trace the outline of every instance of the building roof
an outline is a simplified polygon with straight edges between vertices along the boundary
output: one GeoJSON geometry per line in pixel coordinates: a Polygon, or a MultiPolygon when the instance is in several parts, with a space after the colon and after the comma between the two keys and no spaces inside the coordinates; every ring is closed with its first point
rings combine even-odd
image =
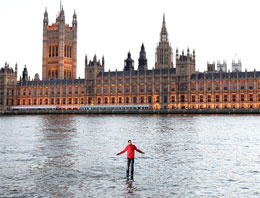
{"type": "Polygon", "coordinates": [[[31,85],[36,86],[52,85],[75,84],[84,84],[85,80],[86,79],[50,79],[52,80],[36,81],[20,81],[19,80],[18,85],[23,86],[33,86],[31,85]]]}
{"type": "Polygon", "coordinates": [[[124,71],[116,71],[104,72],[100,72],[97,77],[102,77],[103,74],[103,77],[109,77],[110,74],[110,77],[123,76],[130,76],[131,73],[131,76],[135,76],[140,75],[138,76],[150,75],[155,74],[153,75],[158,75],[163,74],[161,75],[170,74],[176,74],[176,68],[171,68],[169,69],[165,68],[167,69],[162,69],[146,70],[142,70],[124,71]]]}
{"type": "MultiPolygon", "coordinates": [[[[247,77],[248,78],[254,78],[254,74],[253,70],[252,72],[218,72],[208,73],[200,72],[202,73],[193,74],[191,75],[191,79],[194,80],[196,79],[196,75],[198,76],[198,80],[204,80],[204,76],[206,80],[209,80],[213,78],[214,80],[216,79],[220,79],[221,75],[222,77],[222,79],[229,79],[229,76],[231,80],[232,79],[242,78],[242,79],[247,77]]],[[[258,72],[256,72],[256,77],[260,77],[260,71],[258,72]]]]}

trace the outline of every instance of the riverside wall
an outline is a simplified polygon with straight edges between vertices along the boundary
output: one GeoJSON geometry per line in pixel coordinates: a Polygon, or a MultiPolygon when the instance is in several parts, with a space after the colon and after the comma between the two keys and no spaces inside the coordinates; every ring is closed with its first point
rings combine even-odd
{"type": "Polygon", "coordinates": [[[137,110],[18,110],[20,111],[14,110],[10,110],[2,111],[1,110],[0,115],[28,115],[49,114],[260,114],[260,109],[158,109],[141,109],[137,110]]]}

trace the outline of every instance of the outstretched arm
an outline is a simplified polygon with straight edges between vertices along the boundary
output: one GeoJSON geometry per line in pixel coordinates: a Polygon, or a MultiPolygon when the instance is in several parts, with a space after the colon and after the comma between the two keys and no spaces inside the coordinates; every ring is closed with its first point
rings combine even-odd
{"type": "Polygon", "coordinates": [[[119,155],[127,151],[127,147],[128,147],[127,145],[126,148],[122,151],[116,154],[119,155]]]}
{"type": "Polygon", "coordinates": [[[144,152],[140,150],[136,147],[135,146],[135,150],[139,152],[139,153],[146,154],[144,152]]]}

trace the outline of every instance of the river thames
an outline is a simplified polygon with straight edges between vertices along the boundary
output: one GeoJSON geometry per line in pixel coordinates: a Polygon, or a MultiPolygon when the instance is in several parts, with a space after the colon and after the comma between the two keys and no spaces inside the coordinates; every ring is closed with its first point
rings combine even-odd
{"type": "Polygon", "coordinates": [[[39,115],[29,116],[0,116],[0,197],[260,197],[260,116],[232,115],[191,116],[160,115],[39,115]],[[145,156],[136,152],[135,167],[135,182],[128,182],[125,177],[126,159],[126,153],[116,157],[116,153],[124,149],[129,138],[138,148],[145,152],[145,156]]]}

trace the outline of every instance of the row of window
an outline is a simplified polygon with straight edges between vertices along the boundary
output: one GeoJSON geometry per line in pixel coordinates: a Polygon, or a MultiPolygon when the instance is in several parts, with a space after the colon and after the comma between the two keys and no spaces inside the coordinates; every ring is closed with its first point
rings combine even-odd
{"type": "MultiPolygon", "coordinates": [[[[168,84],[165,84],[162,86],[162,90],[160,85],[153,85],[155,86],[149,85],[145,86],[143,85],[139,86],[139,90],[138,91],[142,93],[145,92],[145,87],[147,92],[151,92],[153,91],[157,92],[162,91],[166,92],[168,91],[168,84]]],[[[103,93],[114,93],[118,92],[119,93],[123,93],[123,91],[124,87],[122,86],[110,86],[112,87],[105,86],[103,89],[103,93]]],[[[63,87],[62,92],[60,88],[59,87],[56,92],[58,94],[62,93],[65,94],[71,94],[73,93],[77,94],[79,93],[84,94],[84,87],[83,89],[82,87],[80,92],[77,88],[72,91],[72,88],[67,89],[63,87]]],[[[170,87],[169,91],[177,91],[177,90],[183,91],[187,91],[187,85],[184,83],[180,84],[179,83],[179,88],[177,89],[175,85],[170,85],[170,87]]],[[[49,89],[39,89],[39,94],[37,91],[37,89],[34,89],[33,94],[36,95],[38,94],[42,95],[44,94],[47,95],[49,94],[49,89]]],[[[135,86],[125,86],[125,93],[129,93],[130,92],[130,88],[133,93],[137,93],[137,86],[133,85],[135,86]]],[[[18,95],[26,95],[26,90],[21,90],[23,91],[18,90],[18,95]]],[[[65,72],[65,73],[68,79],[72,76],[71,72],[65,72]]],[[[102,93],[102,87],[98,87],[97,89],[97,93],[102,93]]],[[[93,89],[89,88],[88,88],[86,92],[87,93],[93,93],[93,89]]],[[[28,89],[27,93],[28,95],[32,95],[32,89],[28,89]]],[[[54,88],[52,88],[50,94],[54,94],[54,88]]],[[[195,92],[195,87],[192,87],[191,90],[195,92]]],[[[249,85],[249,89],[253,90],[253,87],[249,85]]],[[[218,85],[217,87],[216,85],[215,90],[219,90],[219,89],[218,85]]],[[[228,87],[223,87],[224,90],[228,90],[228,87]]],[[[57,77],[57,73],[49,74],[50,75],[56,75],[57,77]]],[[[200,90],[204,90],[204,88],[200,86],[200,90]]],[[[245,89],[241,86],[241,90],[245,89]]],[[[209,91],[212,88],[208,88],[209,91]]],[[[258,88],[260,89],[260,85],[258,88]]]]}
{"type": "MultiPolygon", "coordinates": [[[[93,104],[93,100],[92,96],[87,98],[54,98],[48,99],[50,98],[42,99],[19,99],[18,101],[18,105],[54,105],[54,104],[58,105],[63,104],[63,105],[70,104],[68,105],[77,104],[93,104]]],[[[139,101],[138,99],[135,95],[134,97],[125,97],[125,102],[123,97],[104,97],[103,99],[100,97],[97,98],[96,104],[123,104],[124,101],[126,104],[130,104],[132,103],[136,104],[138,101],[140,104],[149,103],[151,104],[153,100],[153,97],[152,96],[148,96],[146,102],[144,96],[139,97],[139,101]]],[[[155,96],[157,97],[154,97],[154,101],[155,103],[159,103],[159,96],[155,96]]]]}
{"type": "MultiPolygon", "coordinates": [[[[153,97],[151,96],[147,96],[147,98],[144,96],[140,96],[139,98],[135,96],[131,97],[115,97],[111,96],[113,97],[97,97],[96,105],[97,104],[121,104],[125,103],[128,104],[132,103],[136,104],[137,103],[141,104],[150,103],[148,104],[154,103],[158,103],[162,102],[164,103],[168,103],[168,96],[164,96],[162,101],[160,101],[160,97],[158,96],[153,97]]],[[[87,98],[79,98],[81,99],[76,98],[72,99],[73,98],[59,98],[53,99],[55,98],[47,99],[49,98],[43,99],[28,99],[28,103],[25,103],[26,99],[24,99],[18,100],[18,105],[37,105],[37,104],[41,105],[46,104],[44,105],[63,104],[93,104],[93,100],[91,96],[87,98]]],[[[229,95],[223,95],[222,101],[220,98],[220,95],[216,95],[214,99],[211,95],[207,95],[205,98],[203,95],[199,95],[196,99],[196,96],[192,94],[191,99],[191,103],[198,102],[203,102],[201,103],[208,102],[245,102],[246,100],[246,96],[244,95],[239,95],[239,99],[237,95],[231,95],[230,100],[228,96],[229,95]]],[[[187,102],[187,97],[184,95],[180,95],[179,102],[187,102]]],[[[253,102],[254,100],[254,96],[253,94],[249,94],[247,100],[248,101],[253,102]]],[[[171,96],[170,98],[170,102],[173,103],[177,102],[176,97],[177,96],[171,96]]],[[[260,94],[258,94],[256,99],[260,102],[260,94]]]]}
{"type": "MultiPolygon", "coordinates": [[[[50,45],[49,48],[49,57],[58,57],[59,55],[59,46],[57,45],[50,45]]],[[[64,48],[64,57],[70,57],[71,59],[72,55],[72,47],[70,46],[65,45],[64,48]]]]}
{"type": "MultiPolygon", "coordinates": [[[[116,78],[115,80],[114,78],[109,81],[108,79],[104,79],[103,84],[123,84],[123,79],[118,79],[116,82],[116,78]]],[[[146,79],[147,84],[148,83],[152,83],[153,82],[153,78],[150,77],[146,79]]],[[[132,78],[131,80],[131,84],[136,84],[137,82],[137,79],[136,78],[132,78]]],[[[140,83],[145,83],[145,78],[140,78],[138,81],[140,83]]],[[[160,77],[155,77],[154,80],[154,82],[158,82],[159,84],[160,80],[160,77]]],[[[130,79],[128,78],[126,78],[124,82],[126,84],[130,84],[130,79]]],[[[164,77],[166,78],[163,78],[163,82],[168,82],[168,77],[164,77]]],[[[98,84],[102,84],[102,80],[100,80],[99,79],[98,84]]]]}
{"type": "MultiPolygon", "coordinates": [[[[193,95],[191,97],[191,102],[221,102],[220,95],[215,95],[215,96],[214,100],[213,97],[210,95],[205,96],[205,98],[203,95],[199,95],[196,99],[196,97],[197,96],[193,95]]],[[[238,95],[232,94],[229,99],[228,95],[223,95],[222,101],[224,102],[228,102],[230,101],[235,102],[239,102],[239,101],[243,102],[246,101],[246,96],[244,95],[238,95]]],[[[253,94],[249,94],[247,100],[252,102],[253,100],[254,102],[254,96],[253,94]]],[[[181,98],[181,102],[186,102],[186,99],[184,95],[184,98],[181,98]]],[[[175,96],[172,96],[172,102],[174,102],[176,101],[175,96]]],[[[260,101],[260,94],[258,94],[256,99],[259,101],[260,101]]]]}
{"type": "MultiPolygon", "coordinates": [[[[255,88],[254,87],[253,83],[249,83],[247,87],[246,87],[244,83],[242,84],[238,87],[236,83],[235,84],[231,84],[230,88],[229,89],[228,84],[223,84],[223,90],[237,90],[239,87],[242,91],[243,90],[247,88],[251,90],[255,88]]],[[[204,91],[204,88],[209,91],[212,90],[220,90],[220,85],[218,84],[214,84],[214,89],[212,88],[212,84],[207,84],[207,86],[204,86],[204,84],[199,84],[198,86],[198,90],[202,91],[203,89],[204,91]]],[[[195,84],[191,84],[191,90],[194,91],[196,90],[196,86],[195,84]]],[[[258,87],[257,87],[260,91],[260,83],[258,83],[258,87]]]]}
{"type": "MultiPolygon", "coordinates": [[[[62,89],[62,88],[55,89],[56,91],[55,93],[54,89],[55,88],[50,88],[52,89],[26,89],[28,90],[22,89],[18,89],[18,96],[27,95],[45,95],[64,94],[79,94],[84,94],[85,88],[77,88],[72,91],[72,88],[67,89],[65,88],[62,89]]],[[[85,89],[88,90],[90,89],[85,89]]]]}
{"type": "MultiPolygon", "coordinates": [[[[14,105],[14,100],[12,99],[6,99],[6,104],[7,106],[12,105],[14,105]]],[[[0,105],[5,105],[2,103],[4,103],[2,99],[0,97],[0,105]]]]}

